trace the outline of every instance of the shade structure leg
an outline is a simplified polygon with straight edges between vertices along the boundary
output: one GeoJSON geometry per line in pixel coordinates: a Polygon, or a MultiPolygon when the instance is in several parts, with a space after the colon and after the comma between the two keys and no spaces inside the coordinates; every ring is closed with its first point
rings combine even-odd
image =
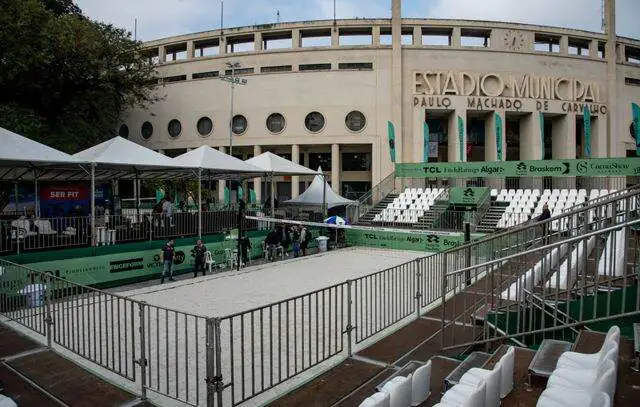
{"type": "Polygon", "coordinates": [[[95,211],[95,164],[92,164],[91,167],[91,195],[90,193],[91,199],[91,238],[92,246],[96,246],[96,234],[95,211]]]}
{"type": "Polygon", "coordinates": [[[202,239],[202,169],[199,169],[198,174],[198,237],[202,239]]]}

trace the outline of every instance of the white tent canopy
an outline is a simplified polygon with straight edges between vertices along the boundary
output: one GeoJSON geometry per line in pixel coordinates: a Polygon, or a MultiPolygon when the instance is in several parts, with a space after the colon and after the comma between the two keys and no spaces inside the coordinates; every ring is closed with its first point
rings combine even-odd
{"type": "Polygon", "coordinates": [[[100,167],[115,168],[128,167],[141,171],[159,169],[185,169],[170,158],[138,144],[118,136],[78,153],[73,155],[80,160],[94,164],[100,167]]]}
{"type": "Polygon", "coordinates": [[[257,156],[245,161],[246,162],[263,170],[263,171],[272,175],[316,175],[317,172],[298,164],[269,152],[265,152],[257,156]]]}
{"type": "MultiPolygon", "coordinates": [[[[350,204],[354,202],[339,195],[333,191],[326,181],[324,177],[318,174],[306,190],[300,196],[284,202],[286,204],[312,206],[321,206],[325,201],[328,208],[350,204]]],[[[322,173],[321,167],[317,172],[322,173]]]]}
{"type": "Polygon", "coordinates": [[[22,136],[0,127],[0,167],[4,169],[0,171],[0,179],[20,179],[27,171],[31,178],[31,173],[34,168],[55,167],[61,167],[78,168],[78,165],[82,163],[79,159],[60,151],[22,136]]]}
{"type": "Polygon", "coordinates": [[[185,153],[173,159],[174,163],[182,167],[202,169],[211,175],[215,175],[217,179],[221,176],[236,178],[240,175],[254,177],[262,175],[265,171],[255,166],[234,157],[221,152],[209,146],[204,145],[195,149],[185,153]]]}

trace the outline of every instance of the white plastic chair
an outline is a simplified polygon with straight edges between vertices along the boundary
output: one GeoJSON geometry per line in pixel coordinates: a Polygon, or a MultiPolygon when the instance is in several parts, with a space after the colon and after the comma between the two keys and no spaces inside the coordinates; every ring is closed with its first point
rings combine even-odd
{"type": "Polygon", "coordinates": [[[441,404],[459,406],[461,405],[465,407],[484,407],[485,401],[486,385],[484,381],[482,381],[476,386],[464,384],[457,384],[447,391],[441,398],[441,404]]]}
{"type": "Polygon", "coordinates": [[[209,273],[212,273],[213,269],[214,267],[215,269],[215,262],[212,257],[212,255],[210,251],[206,251],[205,254],[205,264],[209,273]]]}
{"type": "Polygon", "coordinates": [[[395,377],[386,383],[381,390],[388,393],[390,397],[390,407],[406,407],[411,404],[412,394],[412,374],[407,377],[399,376],[395,377]]]}
{"type": "Polygon", "coordinates": [[[417,406],[421,404],[429,397],[430,393],[431,364],[431,360],[419,367],[413,372],[412,381],[412,393],[411,406],[417,406]]]}
{"type": "Polygon", "coordinates": [[[385,392],[378,392],[364,400],[358,407],[390,407],[390,398],[389,393],[385,392]]]}
{"type": "Polygon", "coordinates": [[[601,359],[605,357],[607,352],[611,349],[611,341],[616,347],[619,346],[620,331],[619,327],[614,325],[608,331],[603,344],[599,352],[591,354],[587,354],[575,352],[566,352],[561,355],[557,363],[556,368],[560,368],[565,367],[572,368],[595,369],[601,359]]]}
{"type": "Polygon", "coordinates": [[[590,392],[592,393],[581,391],[567,391],[563,394],[559,395],[551,389],[546,389],[540,396],[535,407],[611,407],[611,400],[607,394],[603,392],[590,392]],[[558,399],[558,395],[563,398],[558,399]]]}
{"type": "Polygon", "coordinates": [[[483,382],[486,384],[485,399],[485,407],[498,407],[500,404],[500,386],[502,374],[502,364],[500,360],[491,370],[476,368],[472,368],[462,376],[459,383],[476,387],[483,382]]]}
{"type": "MultiPolygon", "coordinates": [[[[571,369],[565,368],[555,369],[547,384],[547,388],[567,389],[588,391],[596,389],[605,392],[612,398],[615,392],[617,370],[615,364],[610,358],[606,358],[599,366],[597,370],[581,369],[571,369]]],[[[614,356],[617,358],[617,351],[614,356]]]]}

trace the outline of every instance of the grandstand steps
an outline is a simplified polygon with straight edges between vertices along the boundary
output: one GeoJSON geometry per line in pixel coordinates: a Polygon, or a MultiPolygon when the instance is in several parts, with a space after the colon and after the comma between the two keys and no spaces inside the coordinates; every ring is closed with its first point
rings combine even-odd
{"type": "Polygon", "coordinates": [[[491,233],[496,231],[498,222],[502,216],[506,209],[507,205],[506,203],[500,203],[494,202],[489,208],[478,225],[475,231],[482,233],[491,233]]]}
{"type": "Polygon", "coordinates": [[[392,201],[400,195],[391,193],[386,196],[373,207],[357,220],[356,224],[365,225],[371,225],[371,222],[376,214],[382,211],[382,209],[387,208],[388,204],[394,202],[392,201]]]}
{"type": "Polygon", "coordinates": [[[438,221],[441,215],[447,210],[449,206],[448,202],[444,203],[440,202],[433,205],[430,210],[426,211],[423,217],[419,218],[417,223],[413,225],[415,228],[426,229],[433,229],[438,221]]]}

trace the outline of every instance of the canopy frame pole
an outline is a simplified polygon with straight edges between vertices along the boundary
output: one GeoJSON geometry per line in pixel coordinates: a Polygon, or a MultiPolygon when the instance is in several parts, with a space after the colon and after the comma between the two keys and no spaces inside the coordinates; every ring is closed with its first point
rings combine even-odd
{"type": "MultiPolygon", "coordinates": [[[[142,223],[142,221],[140,218],[140,201],[139,174],[137,170],[138,169],[134,169],[135,178],[134,179],[134,192],[136,200],[136,218],[138,222],[142,223]]],[[[152,212],[153,214],[153,209],[152,212]]]]}
{"type": "Polygon", "coordinates": [[[40,218],[39,197],[39,191],[38,176],[35,170],[34,171],[34,203],[35,207],[34,209],[36,218],[38,219],[40,218]]]}
{"type": "Polygon", "coordinates": [[[90,193],[91,199],[91,243],[92,247],[95,247],[97,243],[96,234],[95,203],[95,168],[96,164],[91,162],[91,195],[90,193]]]}
{"type": "Polygon", "coordinates": [[[201,240],[202,236],[202,170],[200,167],[198,170],[198,236],[201,240]]]}
{"type": "Polygon", "coordinates": [[[327,215],[326,195],[326,187],[327,185],[326,176],[323,172],[322,176],[323,178],[323,199],[322,203],[323,219],[326,219],[327,215]]]}
{"type": "Polygon", "coordinates": [[[19,205],[18,186],[18,180],[17,180],[15,181],[14,182],[14,199],[15,211],[18,216],[19,214],[19,205]]]}
{"type": "Polygon", "coordinates": [[[271,206],[271,216],[275,218],[275,208],[274,204],[275,198],[275,183],[273,173],[273,171],[270,176],[271,186],[270,202],[271,206]]]}

